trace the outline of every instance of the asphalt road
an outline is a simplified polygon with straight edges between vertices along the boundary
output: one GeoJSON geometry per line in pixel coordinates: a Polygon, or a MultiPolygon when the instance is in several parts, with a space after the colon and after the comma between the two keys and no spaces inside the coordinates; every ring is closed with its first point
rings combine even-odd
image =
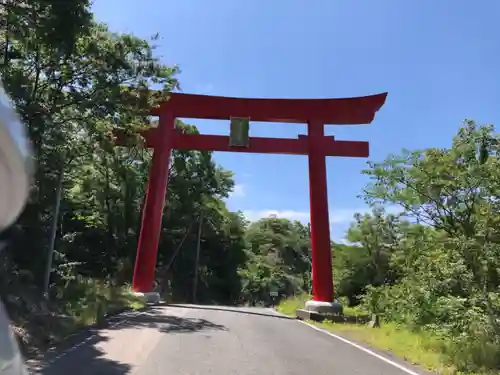
{"type": "Polygon", "coordinates": [[[40,363],[38,369],[31,362],[32,373],[47,375],[125,375],[203,375],[207,374],[222,375],[234,374],[243,375],[349,375],[357,374],[370,375],[412,375],[425,373],[402,363],[409,371],[397,367],[342,341],[294,320],[286,318],[266,308],[242,308],[177,305],[153,307],[146,312],[125,314],[111,321],[107,327],[84,333],[69,340],[66,346],[55,352],[46,354],[45,362],[40,363]]]}

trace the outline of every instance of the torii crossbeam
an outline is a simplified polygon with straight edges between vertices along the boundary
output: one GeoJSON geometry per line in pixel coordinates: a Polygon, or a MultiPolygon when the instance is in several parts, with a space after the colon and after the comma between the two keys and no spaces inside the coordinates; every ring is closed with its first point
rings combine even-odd
{"type": "MultiPolygon", "coordinates": [[[[387,93],[362,97],[334,99],[251,99],[172,93],[168,100],[152,110],[151,114],[160,118],[158,127],[149,129],[141,133],[145,140],[145,146],[154,149],[152,160],[135,265],[132,288],[134,292],[147,293],[152,290],[157,256],[157,252],[168,179],[168,169],[172,149],[279,154],[308,155],[309,164],[310,212],[313,282],[313,295],[315,301],[328,303],[334,301],[327,190],[326,156],[369,157],[369,143],[356,141],[339,141],[324,135],[324,125],[329,124],[353,125],[372,123],[376,112],[385,104],[387,93]],[[175,127],[175,118],[221,119],[248,118],[252,121],[271,122],[306,123],[308,128],[308,135],[299,135],[297,139],[290,139],[251,137],[247,146],[230,146],[229,136],[194,134],[184,134],[175,127]]],[[[123,140],[118,139],[117,144],[124,145],[123,140]]]]}

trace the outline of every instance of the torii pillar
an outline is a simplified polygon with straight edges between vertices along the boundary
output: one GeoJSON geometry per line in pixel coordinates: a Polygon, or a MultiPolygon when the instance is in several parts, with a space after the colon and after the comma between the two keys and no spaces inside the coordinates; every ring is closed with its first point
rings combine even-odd
{"type": "MultiPolygon", "coordinates": [[[[140,133],[145,139],[145,146],[154,149],[138,246],[132,288],[135,293],[148,294],[152,291],[160,231],[168,181],[168,167],[172,149],[279,154],[306,155],[309,161],[310,211],[313,281],[313,300],[306,303],[306,310],[319,313],[329,313],[337,308],[334,299],[327,190],[326,156],[369,157],[369,142],[349,141],[340,141],[324,135],[324,126],[328,124],[351,125],[372,123],[376,112],[385,104],[387,93],[362,97],[334,99],[260,99],[238,98],[172,93],[168,100],[153,109],[151,114],[160,117],[159,126],[140,133]],[[231,145],[229,136],[198,134],[185,134],[175,127],[175,118],[189,118],[227,120],[234,118],[244,118],[260,122],[307,123],[308,135],[299,135],[297,139],[250,137],[247,144],[237,146],[231,145]]],[[[118,145],[126,145],[126,141],[118,135],[118,145]]]]}

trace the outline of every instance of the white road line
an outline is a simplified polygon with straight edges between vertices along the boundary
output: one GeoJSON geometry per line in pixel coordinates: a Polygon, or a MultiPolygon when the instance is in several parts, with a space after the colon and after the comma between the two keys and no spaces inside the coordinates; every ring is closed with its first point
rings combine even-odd
{"type": "MultiPolygon", "coordinates": [[[[406,373],[410,375],[420,375],[420,374],[400,364],[370,350],[362,346],[344,338],[316,326],[307,322],[300,320],[296,320],[299,322],[308,326],[313,329],[328,335],[334,338],[354,347],[382,361],[397,368],[406,373]]],[[[270,309],[274,312],[281,315],[287,316],[274,309],[270,309]]]]}

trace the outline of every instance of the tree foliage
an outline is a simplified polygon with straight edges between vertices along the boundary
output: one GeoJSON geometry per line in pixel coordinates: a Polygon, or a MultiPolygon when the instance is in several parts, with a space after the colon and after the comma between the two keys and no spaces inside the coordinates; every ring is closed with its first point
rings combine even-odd
{"type": "MultiPolygon", "coordinates": [[[[159,99],[166,99],[169,92],[178,88],[178,67],[163,64],[155,51],[157,36],[144,40],[133,35],[112,33],[105,25],[94,21],[87,1],[66,2],[39,0],[34,2],[11,1],[3,2],[0,9],[3,16],[0,45],[1,72],[4,85],[26,125],[33,145],[36,168],[30,199],[18,223],[2,235],[9,240],[2,254],[3,265],[10,272],[3,272],[3,294],[17,293],[11,283],[34,286],[34,294],[42,285],[53,218],[57,216],[55,255],[51,277],[51,299],[64,301],[83,278],[99,279],[115,284],[120,284],[131,280],[151,153],[137,145],[129,148],[114,147],[112,130],[118,128],[130,133],[154,124],[149,117],[149,109],[159,99]],[[60,212],[55,211],[58,188],[62,191],[60,212]]],[[[202,211],[204,215],[199,299],[214,298],[229,301],[238,298],[239,284],[238,268],[245,258],[242,244],[244,224],[240,215],[228,212],[224,202],[234,185],[231,173],[214,164],[211,153],[175,151],[172,160],[168,196],[160,242],[158,280],[166,277],[174,295],[185,299],[193,282],[192,275],[197,222],[202,211]],[[206,292],[206,285],[212,285],[212,295],[206,292]]],[[[179,122],[177,126],[189,132],[197,132],[194,127],[179,122]]]]}
{"type": "Polygon", "coordinates": [[[393,233],[391,267],[398,276],[397,282],[371,283],[379,289],[371,289],[366,298],[376,297],[386,318],[405,324],[416,329],[427,329],[453,340],[448,352],[460,369],[479,369],[480,365],[496,369],[500,364],[499,350],[500,344],[500,303],[499,284],[500,259],[498,229],[500,193],[498,136],[491,126],[478,126],[472,121],[466,121],[455,137],[450,148],[437,149],[431,148],[425,150],[412,152],[405,151],[401,156],[391,156],[381,163],[372,163],[366,173],[373,181],[365,190],[364,197],[369,204],[397,204],[403,208],[406,220],[395,230],[386,225],[376,240],[382,246],[383,233],[387,230],[393,233]]]}
{"type": "Polygon", "coordinates": [[[245,268],[240,271],[244,281],[242,288],[242,297],[251,303],[262,302],[267,303],[271,302],[270,292],[277,292],[282,296],[288,296],[309,291],[311,266],[309,244],[309,229],[298,221],[293,222],[275,217],[269,217],[258,221],[251,224],[246,231],[245,239],[248,259],[245,268]]]}

